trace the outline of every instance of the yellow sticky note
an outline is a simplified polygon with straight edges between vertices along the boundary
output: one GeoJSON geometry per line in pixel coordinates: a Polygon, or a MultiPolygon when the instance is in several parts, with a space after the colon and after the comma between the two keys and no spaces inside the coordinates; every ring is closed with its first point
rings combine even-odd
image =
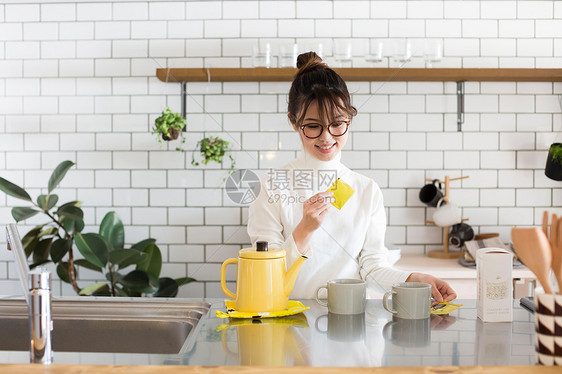
{"type": "Polygon", "coordinates": [[[444,314],[448,314],[464,305],[460,304],[455,304],[447,302],[442,302],[435,305],[430,308],[430,313],[439,315],[444,314]]]}
{"type": "Polygon", "coordinates": [[[335,201],[331,204],[338,209],[341,209],[349,199],[355,192],[353,188],[339,178],[338,178],[327,191],[332,191],[334,195],[335,201]]]}

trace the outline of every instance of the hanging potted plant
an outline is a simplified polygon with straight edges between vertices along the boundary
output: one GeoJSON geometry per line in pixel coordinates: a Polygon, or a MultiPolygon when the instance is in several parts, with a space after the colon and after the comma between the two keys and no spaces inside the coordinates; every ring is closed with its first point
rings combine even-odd
{"type": "Polygon", "coordinates": [[[545,175],[549,178],[558,181],[562,181],[562,143],[554,143],[550,146],[547,158],[545,169],[545,175]]]}
{"type": "Polygon", "coordinates": [[[152,129],[154,134],[156,134],[160,143],[162,140],[169,141],[177,139],[181,133],[182,137],[182,143],[186,142],[182,132],[182,131],[186,124],[186,121],[179,113],[173,112],[166,106],[166,110],[162,112],[162,115],[156,119],[154,125],[152,129]]]}
{"type": "Polygon", "coordinates": [[[206,165],[212,161],[220,164],[223,160],[223,158],[227,153],[231,163],[230,166],[229,175],[233,172],[235,165],[235,161],[230,152],[229,142],[217,137],[210,136],[202,139],[196,144],[196,149],[192,155],[192,165],[197,166],[200,164],[195,159],[195,152],[199,151],[202,157],[201,162],[206,165]]]}

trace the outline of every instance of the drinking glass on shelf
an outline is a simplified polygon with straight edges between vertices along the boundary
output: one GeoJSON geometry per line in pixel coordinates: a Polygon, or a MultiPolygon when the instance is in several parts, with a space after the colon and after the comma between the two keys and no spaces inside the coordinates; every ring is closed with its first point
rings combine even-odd
{"type": "Polygon", "coordinates": [[[279,67],[296,67],[296,63],[298,54],[298,45],[295,43],[291,44],[280,45],[279,60],[279,67]]]}
{"type": "Polygon", "coordinates": [[[338,64],[339,67],[347,67],[351,66],[353,55],[352,53],[353,49],[353,45],[350,39],[335,39],[334,42],[334,58],[338,64]]]}
{"type": "Polygon", "coordinates": [[[325,56],[324,45],[321,43],[317,43],[314,45],[315,49],[313,49],[318,56],[323,59],[325,56]]]}
{"type": "Polygon", "coordinates": [[[370,63],[374,64],[382,61],[384,57],[383,56],[383,42],[379,40],[374,40],[372,41],[371,42],[370,51],[371,52],[366,55],[365,60],[370,63]]]}
{"type": "Polygon", "coordinates": [[[412,56],[412,44],[410,40],[406,39],[401,39],[403,40],[398,40],[394,42],[393,47],[394,47],[393,58],[396,62],[405,63],[411,60],[412,56]]]}
{"type": "Polygon", "coordinates": [[[252,62],[254,67],[263,67],[270,68],[272,65],[272,58],[271,43],[266,43],[264,44],[257,44],[253,46],[252,62]]]}
{"type": "Polygon", "coordinates": [[[424,44],[424,57],[426,64],[426,68],[432,68],[434,63],[442,60],[443,54],[442,44],[440,40],[426,40],[424,44]]]}
{"type": "Polygon", "coordinates": [[[323,43],[319,42],[306,42],[299,48],[300,52],[298,53],[303,53],[312,51],[316,53],[319,57],[323,59],[324,57],[324,47],[323,43]]]}

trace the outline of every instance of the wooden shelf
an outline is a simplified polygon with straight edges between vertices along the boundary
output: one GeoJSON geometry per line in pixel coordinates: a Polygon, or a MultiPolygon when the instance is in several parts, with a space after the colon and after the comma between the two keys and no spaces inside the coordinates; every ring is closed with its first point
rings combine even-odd
{"type": "MultiPolygon", "coordinates": [[[[431,69],[419,68],[405,68],[400,70],[396,68],[333,68],[347,81],[447,81],[456,82],[460,81],[533,82],[562,82],[562,69],[491,69],[435,68],[431,69]]],[[[296,71],[294,68],[213,68],[208,69],[202,68],[173,68],[169,69],[159,68],[156,72],[158,78],[165,82],[230,82],[291,81],[296,71]]]]}

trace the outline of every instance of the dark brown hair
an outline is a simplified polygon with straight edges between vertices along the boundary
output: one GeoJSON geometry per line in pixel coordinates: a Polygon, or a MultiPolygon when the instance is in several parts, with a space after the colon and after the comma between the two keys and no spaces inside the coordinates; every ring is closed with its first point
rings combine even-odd
{"type": "Polygon", "coordinates": [[[293,81],[289,92],[288,103],[288,111],[291,122],[298,125],[302,123],[305,114],[312,102],[317,102],[321,118],[333,122],[335,113],[342,112],[352,117],[357,114],[356,108],[351,105],[350,95],[345,82],[338,74],[322,61],[322,59],[314,52],[307,52],[299,55],[297,59],[297,66],[298,70],[293,81]]]}

